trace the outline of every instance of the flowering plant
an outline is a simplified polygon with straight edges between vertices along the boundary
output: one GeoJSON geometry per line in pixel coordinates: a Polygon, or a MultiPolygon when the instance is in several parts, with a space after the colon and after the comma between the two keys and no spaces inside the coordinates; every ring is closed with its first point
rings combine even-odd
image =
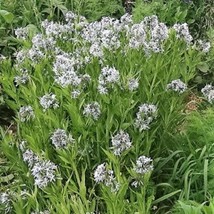
{"type": "Polygon", "coordinates": [[[16,53],[14,66],[10,65],[10,60],[5,60],[2,65],[3,69],[1,80],[4,91],[11,97],[5,102],[17,112],[17,138],[6,133],[2,145],[3,150],[13,166],[19,168],[19,183],[26,186],[29,192],[27,199],[19,198],[14,200],[16,210],[22,204],[26,204],[26,213],[28,213],[29,198],[37,198],[34,206],[39,207],[40,201],[49,208],[51,213],[83,213],[90,212],[115,213],[136,212],[149,213],[152,205],[155,201],[155,189],[152,185],[152,172],[155,167],[156,160],[167,146],[167,140],[175,131],[183,116],[184,100],[185,96],[188,92],[188,81],[194,77],[197,66],[204,53],[196,47],[189,32],[187,24],[179,24],[169,27],[159,21],[157,16],[146,17],[139,23],[134,23],[131,15],[125,14],[119,20],[105,16],[99,21],[89,23],[85,17],[69,12],[65,15],[65,24],[46,20],[41,23],[42,33],[35,34],[31,40],[23,28],[16,31],[17,38],[24,41],[24,46],[16,53]],[[47,198],[47,202],[41,201],[40,196],[47,198]],[[16,154],[16,162],[12,154],[16,154]],[[60,197],[60,204],[56,202],[60,197]],[[123,203],[126,201],[134,203],[123,203]]]}

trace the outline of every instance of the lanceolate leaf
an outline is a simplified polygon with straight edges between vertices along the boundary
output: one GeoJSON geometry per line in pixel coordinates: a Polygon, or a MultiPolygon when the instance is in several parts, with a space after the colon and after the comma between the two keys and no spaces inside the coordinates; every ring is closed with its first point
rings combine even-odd
{"type": "Polygon", "coordinates": [[[14,19],[14,15],[12,13],[5,10],[0,10],[0,14],[7,23],[12,23],[13,19],[14,19]]]}

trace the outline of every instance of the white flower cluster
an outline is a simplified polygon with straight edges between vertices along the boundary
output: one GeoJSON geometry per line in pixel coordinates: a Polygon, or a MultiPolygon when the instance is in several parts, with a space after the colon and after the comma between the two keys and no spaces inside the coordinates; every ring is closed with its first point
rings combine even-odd
{"type": "Polygon", "coordinates": [[[53,50],[55,47],[56,42],[53,37],[46,37],[43,35],[39,33],[40,34],[36,34],[32,39],[32,42],[34,49],[41,50],[53,50]]]}
{"type": "Polygon", "coordinates": [[[30,106],[24,106],[20,108],[19,113],[19,117],[21,121],[21,122],[25,122],[35,118],[35,115],[32,107],[30,106]]]}
{"type": "Polygon", "coordinates": [[[162,42],[166,40],[168,37],[168,30],[167,26],[163,23],[159,23],[157,16],[152,15],[154,16],[146,17],[145,17],[143,21],[138,24],[133,24],[129,30],[128,32],[129,40],[129,47],[137,49],[141,47],[143,47],[145,51],[146,54],[149,54],[151,51],[156,53],[161,52],[163,51],[162,44],[162,42]]]}
{"type": "Polygon", "coordinates": [[[11,198],[11,196],[9,192],[8,191],[6,192],[0,192],[0,205],[3,205],[5,209],[5,213],[10,213],[12,207],[11,206],[11,201],[12,203],[11,198]]]}
{"type": "Polygon", "coordinates": [[[78,98],[80,96],[81,92],[80,90],[76,89],[77,90],[73,90],[71,93],[71,97],[74,99],[78,98]]]}
{"type": "Polygon", "coordinates": [[[99,165],[98,165],[94,173],[94,179],[96,183],[104,183],[104,185],[110,187],[112,192],[117,192],[119,189],[119,183],[117,182],[115,176],[114,178],[114,173],[113,171],[108,169],[106,163],[104,163],[99,165]]]}
{"type": "Polygon", "coordinates": [[[138,180],[134,180],[131,184],[132,187],[136,188],[143,185],[143,181],[136,179],[138,180]]]}
{"type": "Polygon", "coordinates": [[[32,39],[32,47],[28,50],[20,50],[16,55],[16,59],[18,64],[19,64],[23,63],[25,59],[30,59],[34,65],[35,64],[39,62],[39,61],[45,57],[45,55],[44,51],[50,50],[54,50],[56,42],[52,37],[46,37],[41,34],[36,34],[32,39]]]}
{"type": "Polygon", "coordinates": [[[78,17],[76,14],[71,11],[69,11],[65,14],[65,18],[66,22],[72,23],[76,21],[78,17]]]}
{"type": "Polygon", "coordinates": [[[129,40],[129,48],[138,48],[143,47],[147,53],[148,51],[159,52],[163,51],[162,47],[162,42],[168,38],[168,30],[167,26],[163,23],[159,23],[157,16],[146,17],[141,23],[137,24],[133,24],[132,15],[126,14],[121,17],[121,19],[119,20],[107,17],[103,17],[98,23],[98,21],[90,23],[81,31],[81,35],[84,40],[88,41],[91,45],[90,52],[93,56],[103,58],[103,48],[110,50],[118,49],[121,45],[120,36],[121,33],[125,33],[126,36],[129,40]]]}
{"type": "Polygon", "coordinates": [[[31,172],[34,178],[35,186],[36,184],[39,188],[43,188],[45,187],[51,182],[55,181],[56,177],[55,175],[56,173],[57,167],[55,164],[48,160],[41,160],[32,150],[28,149],[26,149],[26,141],[22,141],[19,147],[22,152],[22,156],[25,163],[26,162],[31,170],[31,172]]]}
{"type": "Polygon", "coordinates": [[[189,31],[188,24],[186,23],[182,24],[175,24],[173,27],[173,28],[176,32],[176,37],[179,38],[183,39],[188,45],[191,44],[191,43],[193,39],[193,38],[190,33],[189,31]]]}
{"type": "Polygon", "coordinates": [[[74,141],[74,138],[73,140],[72,135],[67,136],[69,135],[67,135],[65,130],[61,129],[56,129],[52,135],[50,139],[52,140],[52,144],[58,149],[66,147],[69,143],[74,141]]]}
{"type": "MultiPolygon", "coordinates": [[[[168,34],[168,29],[166,25],[164,23],[160,23],[157,21],[154,26],[150,25],[151,37],[152,41],[161,42],[167,39],[169,35],[168,34]]],[[[157,17],[154,18],[157,19],[157,17]]]]}
{"type": "Polygon", "coordinates": [[[2,193],[0,193],[0,203],[2,204],[6,204],[10,201],[10,197],[8,193],[4,192],[2,193]]]}
{"type": "Polygon", "coordinates": [[[14,55],[16,59],[17,65],[21,64],[22,63],[23,63],[26,58],[28,54],[28,51],[26,50],[21,50],[17,52],[14,54],[14,55]]]}
{"type": "MultiPolygon", "coordinates": [[[[24,161],[27,163],[30,168],[33,167],[34,164],[39,161],[39,157],[36,155],[35,154],[32,150],[28,149],[27,148],[24,152],[23,150],[23,152],[22,156],[24,161]]],[[[23,149],[24,150],[24,147],[23,149]]]]}
{"type": "Polygon", "coordinates": [[[90,46],[89,53],[95,57],[102,58],[104,54],[104,53],[99,43],[94,43],[90,46]]]}
{"type": "Polygon", "coordinates": [[[119,33],[121,29],[121,24],[120,26],[119,20],[117,20],[113,18],[107,17],[103,17],[99,22],[97,21],[90,23],[85,26],[81,32],[81,36],[83,39],[91,44],[90,51],[91,54],[96,57],[100,57],[100,59],[103,55],[103,48],[109,49],[110,50],[114,50],[119,48],[120,46],[119,33]]]}
{"type": "Polygon", "coordinates": [[[209,52],[211,47],[211,43],[210,42],[206,42],[201,40],[198,40],[199,50],[200,50],[205,53],[208,53],[209,52]]]}
{"type": "Polygon", "coordinates": [[[69,85],[78,86],[81,82],[81,78],[80,78],[75,70],[75,66],[76,64],[75,59],[71,57],[67,54],[60,54],[62,55],[57,55],[54,64],[53,69],[55,76],[55,82],[63,87],[65,87],[69,85]]]}
{"type": "Polygon", "coordinates": [[[84,115],[87,117],[91,117],[95,120],[99,120],[98,119],[101,113],[100,106],[98,102],[93,102],[88,104],[87,103],[84,107],[83,114],[84,115]]]}
{"type": "Polygon", "coordinates": [[[86,26],[88,23],[87,19],[83,16],[79,15],[79,16],[75,14],[71,11],[68,11],[65,15],[65,21],[67,22],[68,26],[70,26],[72,29],[73,27],[76,32],[86,26]]]}
{"type": "Polygon", "coordinates": [[[68,34],[70,34],[75,30],[70,26],[66,24],[55,23],[55,22],[46,20],[42,22],[41,25],[44,29],[45,30],[45,34],[49,37],[59,38],[67,40],[66,39],[68,38],[68,34]]]}
{"type": "Polygon", "coordinates": [[[26,200],[28,198],[29,194],[28,190],[26,189],[22,189],[24,190],[21,190],[20,194],[19,194],[23,200],[26,200]]]}
{"type": "Polygon", "coordinates": [[[118,49],[120,46],[120,42],[118,33],[112,29],[110,29],[102,31],[101,38],[101,43],[102,47],[107,48],[105,49],[111,50],[118,49]]]}
{"type": "Polygon", "coordinates": [[[113,149],[113,153],[116,155],[121,155],[122,152],[130,148],[132,144],[132,143],[130,139],[129,134],[125,132],[122,130],[120,130],[119,133],[112,137],[111,141],[113,149]]]}
{"type": "Polygon", "coordinates": [[[24,140],[20,142],[22,143],[19,144],[19,149],[22,151],[20,152],[24,152],[26,149],[26,147],[27,141],[24,140]]]}
{"type": "Polygon", "coordinates": [[[20,28],[15,29],[15,34],[17,39],[19,39],[26,40],[28,36],[28,28],[26,27],[22,28],[24,27],[20,27],[20,28]]]}
{"type": "Polygon", "coordinates": [[[167,84],[167,90],[172,90],[176,92],[179,92],[180,94],[185,92],[187,89],[187,85],[180,80],[181,79],[178,79],[171,81],[171,83],[167,84]]]}
{"type": "Polygon", "coordinates": [[[15,76],[14,81],[15,85],[18,86],[24,84],[26,84],[29,80],[30,79],[29,76],[28,71],[25,69],[21,69],[20,72],[21,70],[21,74],[19,76],[15,76]]]}
{"type": "Polygon", "coordinates": [[[128,88],[130,91],[134,91],[134,90],[138,89],[139,85],[139,83],[138,79],[133,78],[129,78],[131,79],[128,79],[128,88]]]}
{"type": "Polygon", "coordinates": [[[204,96],[208,101],[209,102],[212,104],[214,101],[214,86],[213,86],[209,84],[208,84],[203,88],[202,88],[201,92],[202,92],[204,96]]]}
{"type": "Polygon", "coordinates": [[[90,63],[92,59],[92,58],[89,54],[89,50],[87,46],[85,41],[75,41],[78,43],[80,43],[81,42],[82,46],[75,49],[72,54],[70,54],[75,64],[75,68],[77,71],[82,68],[86,65],[90,63]]]}
{"type": "Polygon", "coordinates": [[[36,185],[40,188],[42,188],[46,187],[49,183],[55,181],[55,175],[57,168],[57,166],[49,160],[40,160],[34,164],[31,170],[32,175],[34,176],[35,184],[36,185]]]}
{"type": "Polygon", "coordinates": [[[113,67],[106,66],[101,69],[101,74],[99,75],[98,84],[98,89],[99,93],[103,94],[107,94],[108,92],[108,88],[119,82],[120,76],[119,71],[117,70],[113,67]]]}
{"type": "Polygon", "coordinates": [[[132,15],[128,14],[130,13],[126,13],[122,16],[121,16],[120,20],[121,26],[121,28],[126,30],[127,29],[133,24],[132,15]]]}
{"type": "Polygon", "coordinates": [[[88,84],[91,80],[91,78],[89,74],[85,73],[85,74],[81,76],[82,82],[83,82],[83,86],[87,86],[85,85],[88,84]]]}
{"type": "Polygon", "coordinates": [[[139,110],[136,115],[137,116],[135,120],[135,125],[140,131],[145,130],[146,130],[150,129],[150,125],[152,121],[156,118],[157,114],[157,107],[155,105],[151,104],[148,104],[146,103],[139,106],[139,110]]]}
{"type": "Polygon", "coordinates": [[[139,174],[143,174],[142,175],[147,173],[153,170],[153,160],[150,158],[145,156],[141,156],[137,159],[136,164],[135,168],[134,166],[134,171],[139,174]]]}
{"type": "Polygon", "coordinates": [[[45,55],[41,50],[34,46],[33,46],[28,50],[22,50],[18,51],[15,55],[17,64],[18,65],[22,64],[25,60],[26,59],[32,60],[31,61],[33,65],[34,65],[42,60],[45,56],[45,55]]]}
{"type": "Polygon", "coordinates": [[[167,26],[163,23],[158,22],[157,16],[146,17],[141,23],[137,24],[133,24],[132,17],[128,14],[126,14],[119,20],[107,17],[102,18],[100,22],[93,22],[89,24],[85,27],[81,33],[82,38],[90,43],[91,43],[90,53],[97,57],[103,57],[103,48],[110,50],[117,49],[121,46],[120,41],[120,33],[125,33],[129,40],[129,48],[137,48],[144,47],[146,52],[151,51],[158,52],[162,51],[161,43],[168,38],[168,30],[167,26]]]}
{"type": "Polygon", "coordinates": [[[32,48],[28,50],[27,55],[28,57],[34,64],[39,62],[41,59],[45,57],[45,55],[42,51],[38,49],[33,46],[32,48]]]}
{"type": "Polygon", "coordinates": [[[107,174],[106,168],[106,164],[104,163],[99,165],[98,165],[94,173],[94,178],[97,183],[101,182],[105,182],[104,181],[106,178],[106,172],[107,174]]]}
{"type": "Polygon", "coordinates": [[[129,40],[129,47],[132,48],[138,48],[144,44],[145,44],[146,34],[144,27],[145,27],[143,23],[144,22],[142,22],[138,24],[134,24],[130,29],[128,32],[129,40]]]}
{"type": "Polygon", "coordinates": [[[42,97],[40,99],[40,103],[44,110],[45,111],[50,108],[54,108],[55,109],[59,107],[59,104],[56,98],[56,95],[51,93],[50,94],[46,94],[42,97]]]}
{"type": "MultiPolygon", "coordinates": [[[[32,45],[31,49],[27,50],[21,50],[17,53],[16,57],[17,61],[18,64],[22,63],[25,59],[30,59],[34,65],[40,61],[45,56],[47,56],[47,51],[51,50],[52,51],[48,53],[48,57],[52,57],[55,52],[55,50],[59,49],[59,47],[57,47],[57,41],[62,40],[63,42],[68,41],[73,43],[79,43],[80,41],[78,37],[79,33],[77,32],[80,31],[87,23],[87,21],[85,17],[80,16],[76,15],[71,12],[67,12],[69,13],[66,13],[65,18],[68,23],[64,24],[46,20],[41,23],[41,25],[44,30],[44,34],[39,33],[33,36],[32,41],[32,45]]],[[[16,30],[17,37],[22,39],[26,38],[27,28],[20,28],[16,30]]],[[[76,50],[74,50],[74,55],[76,52],[76,50]]],[[[77,59],[80,57],[76,57],[77,59]]]]}
{"type": "MultiPolygon", "coordinates": [[[[55,70],[57,78],[56,82],[63,86],[63,87],[77,75],[78,69],[84,63],[88,63],[92,57],[98,57],[103,64],[104,60],[104,51],[108,50],[112,51],[117,50],[124,46],[126,51],[131,48],[140,49],[144,49],[146,55],[154,52],[158,53],[163,51],[163,43],[168,37],[170,31],[164,23],[159,22],[157,16],[153,16],[145,17],[143,21],[137,24],[133,24],[132,16],[128,14],[124,14],[120,19],[116,19],[108,17],[104,17],[99,21],[88,23],[85,17],[77,15],[70,11],[65,14],[66,24],[45,20],[41,24],[44,30],[44,35],[40,34],[36,34],[32,39],[32,48],[29,50],[22,50],[16,55],[18,64],[22,62],[26,58],[30,59],[34,65],[35,64],[45,57],[53,57],[57,49],[60,49],[60,43],[71,42],[73,47],[71,61],[75,61],[75,67],[68,71],[60,71],[55,70]],[[47,56],[47,50],[52,50],[50,54],[47,56]],[[85,50],[78,51],[79,48],[85,50]]],[[[189,35],[188,25],[186,24],[177,24],[173,26],[177,34],[177,37],[185,40],[189,45],[192,40],[190,33],[189,35]]],[[[21,28],[16,30],[17,37],[25,38],[25,28],[21,28]]],[[[202,51],[206,52],[209,48],[209,43],[204,43],[202,51]]],[[[101,90],[105,91],[102,87],[101,90]]]]}

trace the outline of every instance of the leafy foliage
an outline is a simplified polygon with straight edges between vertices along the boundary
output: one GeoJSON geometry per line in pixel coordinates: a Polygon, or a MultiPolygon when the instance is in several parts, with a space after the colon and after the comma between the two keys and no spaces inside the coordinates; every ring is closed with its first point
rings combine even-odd
{"type": "Polygon", "coordinates": [[[133,9],[134,24],[127,14],[118,21],[105,16],[120,18],[124,13],[123,2],[119,0],[86,0],[12,1],[1,1],[0,17],[1,53],[6,56],[11,56],[6,59],[0,55],[0,94],[1,98],[0,109],[5,114],[0,116],[0,123],[10,127],[5,130],[1,129],[0,146],[0,212],[30,213],[48,210],[52,213],[134,213],[213,213],[213,191],[214,187],[213,172],[213,110],[186,114],[186,100],[189,90],[186,86],[194,83],[199,89],[206,84],[208,78],[211,83],[214,49],[209,52],[200,47],[196,40],[192,40],[184,24],[171,26],[175,23],[187,22],[196,37],[205,37],[206,30],[212,44],[214,40],[212,35],[213,19],[209,17],[212,12],[212,1],[146,1],[136,0],[133,9]],[[52,181],[42,189],[38,178],[46,175],[44,182],[52,181]],[[7,119],[8,114],[13,116],[17,124],[13,127],[7,119]],[[167,23],[168,28],[162,23],[156,22],[156,16],[146,17],[157,13],[161,22],[167,23]],[[99,21],[94,23],[91,29],[86,21],[99,21]],[[185,34],[179,34],[179,28],[184,27],[185,34]],[[14,38],[15,30],[20,27],[21,34],[17,33],[14,38]],[[66,16],[69,10],[75,11],[77,15],[72,13],[66,16]],[[74,79],[69,80],[71,74],[76,75],[74,79]],[[19,55],[11,55],[16,51],[19,55]],[[77,81],[74,85],[71,81],[77,81]],[[144,21],[138,24],[145,17],[144,21]]]}

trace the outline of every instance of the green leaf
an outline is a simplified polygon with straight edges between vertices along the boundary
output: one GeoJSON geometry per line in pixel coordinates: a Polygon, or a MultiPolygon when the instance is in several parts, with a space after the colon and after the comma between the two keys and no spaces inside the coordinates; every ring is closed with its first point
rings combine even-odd
{"type": "Polygon", "coordinates": [[[117,159],[116,159],[115,155],[110,152],[106,150],[102,149],[110,161],[116,164],[117,163],[117,159]]]}
{"type": "Polygon", "coordinates": [[[6,22],[10,24],[10,22],[11,24],[14,18],[14,15],[12,13],[5,10],[0,10],[0,15],[3,17],[6,22]]]}
{"type": "Polygon", "coordinates": [[[206,200],[206,196],[208,191],[208,159],[205,159],[204,164],[204,194],[206,200]]]}
{"type": "Polygon", "coordinates": [[[45,9],[40,12],[43,13],[51,14],[51,8],[45,8],[45,9]]]}
{"type": "Polygon", "coordinates": [[[57,5],[56,5],[59,10],[64,14],[69,10],[63,5],[61,4],[57,5]]]}
{"type": "Polygon", "coordinates": [[[209,67],[207,63],[200,63],[197,67],[201,72],[206,73],[209,71],[209,67]]]}
{"type": "Polygon", "coordinates": [[[180,192],[181,192],[181,190],[177,190],[175,191],[170,193],[163,196],[159,198],[154,201],[153,200],[153,204],[156,204],[167,199],[180,192]]]}
{"type": "Polygon", "coordinates": [[[189,24],[193,24],[195,21],[195,19],[190,19],[186,22],[189,24]]]}
{"type": "Polygon", "coordinates": [[[64,157],[59,155],[59,158],[63,161],[68,164],[70,164],[70,160],[69,160],[64,157]]]}
{"type": "Polygon", "coordinates": [[[38,29],[35,25],[31,24],[29,24],[28,26],[27,24],[28,33],[30,37],[30,38],[34,36],[39,30],[38,29]]]}
{"type": "Polygon", "coordinates": [[[203,79],[202,76],[199,75],[195,77],[194,81],[198,84],[199,84],[203,83],[203,79]]]}
{"type": "Polygon", "coordinates": [[[9,174],[11,175],[4,176],[0,178],[0,183],[4,182],[7,183],[13,179],[14,177],[14,175],[13,174],[9,174]]]}

